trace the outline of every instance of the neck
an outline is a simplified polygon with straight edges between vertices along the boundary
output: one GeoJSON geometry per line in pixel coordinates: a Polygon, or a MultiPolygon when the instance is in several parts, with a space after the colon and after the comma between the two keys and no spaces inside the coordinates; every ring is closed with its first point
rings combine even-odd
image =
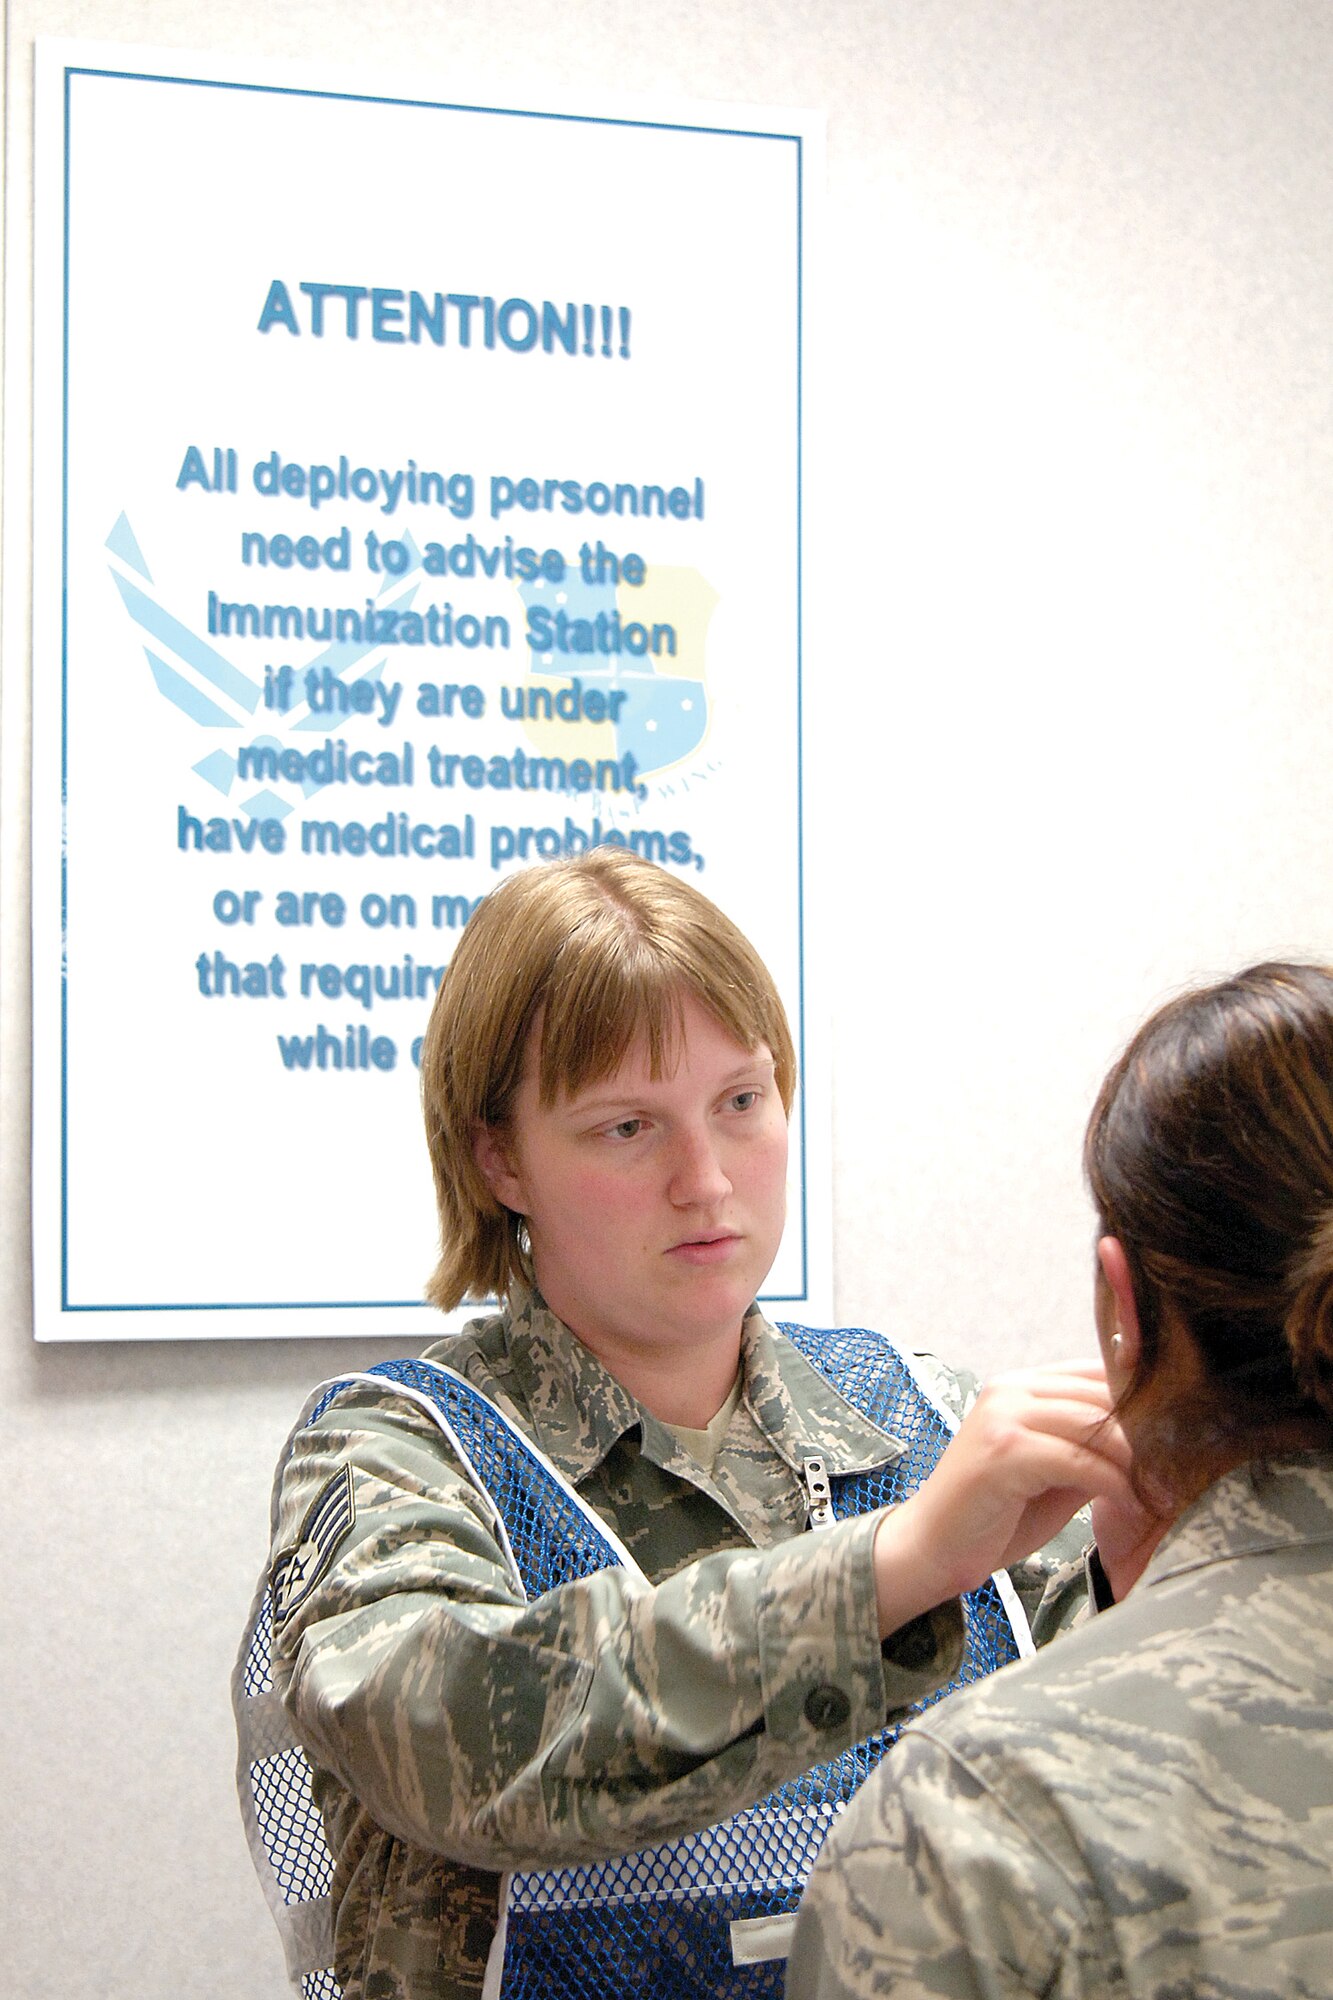
{"type": "MultiPolygon", "coordinates": [[[[1182,1449],[1179,1412],[1169,1409],[1127,1431],[1135,1457],[1137,1479],[1144,1504],[1139,1510],[1093,1501],[1093,1525],[1102,1562],[1117,1601],[1121,1600],[1141,1575],[1156,1547],[1181,1514],[1227,1473],[1254,1461],[1295,1452],[1333,1449],[1333,1428],[1321,1418],[1295,1417],[1216,1444],[1212,1450],[1187,1456],[1182,1449]]],[[[1195,1412],[1188,1428],[1198,1424],[1195,1412]]]]}
{"type": "Polygon", "coordinates": [[[1247,1434],[1239,1434],[1219,1448],[1208,1461],[1200,1463],[1176,1511],[1180,1511],[1225,1474],[1243,1465],[1292,1453],[1330,1449],[1333,1445],[1333,1429],[1323,1417],[1295,1415],[1284,1420],[1276,1420],[1247,1434]]]}
{"type": "Polygon", "coordinates": [[[626,1349],[609,1340],[588,1338],[571,1328],[575,1335],[643,1408],[664,1424],[703,1430],[724,1404],[733,1387],[740,1367],[740,1326],[708,1343],[694,1344],[684,1351],[677,1345],[652,1348],[637,1343],[626,1349]]]}

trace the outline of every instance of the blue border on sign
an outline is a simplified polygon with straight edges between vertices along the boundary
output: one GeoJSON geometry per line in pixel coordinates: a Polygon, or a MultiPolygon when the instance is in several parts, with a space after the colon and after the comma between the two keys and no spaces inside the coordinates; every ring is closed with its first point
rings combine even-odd
{"type": "MultiPolygon", "coordinates": [[[[802,135],[728,126],[479,105],[348,90],[320,89],[68,64],[64,67],[61,456],[61,830],[67,814],[69,701],[68,666],[70,391],[70,295],[72,80],[77,77],[390,106],[460,114],[780,142],[796,147],[796,679],[797,1009],[796,1041],[799,1077],[805,1076],[805,878],[803,698],[803,394],[805,158],[802,135]]],[[[61,1308],[64,1313],[420,1310],[424,1300],[263,1300],[77,1303],[69,1298],[68,964],[66,951],[69,860],[67,843],[61,839],[61,1308]]],[[[808,1160],[804,1088],[798,1100],[801,1173],[798,1185],[802,1291],[759,1294],[764,1305],[800,1305],[809,1297],[808,1160]]]]}

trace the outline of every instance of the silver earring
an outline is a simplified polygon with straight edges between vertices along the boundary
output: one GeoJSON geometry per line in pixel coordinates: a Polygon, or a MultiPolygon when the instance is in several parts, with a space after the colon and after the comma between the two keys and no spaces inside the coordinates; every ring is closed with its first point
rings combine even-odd
{"type": "Polygon", "coordinates": [[[1123,1336],[1119,1331],[1112,1336],[1110,1343],[1112,1352],[1118,1356],[1123,1345],[1123,1336]]]}

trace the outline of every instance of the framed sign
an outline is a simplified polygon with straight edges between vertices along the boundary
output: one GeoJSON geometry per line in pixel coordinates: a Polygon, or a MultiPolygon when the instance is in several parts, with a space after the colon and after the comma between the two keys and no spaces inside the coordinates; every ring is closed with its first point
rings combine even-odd
{"type": "MultiPolygon", "coordinates": [[[[440,1331],[420,1295],[437,1243],[415,1068],[430,1002],[462,925],[509,871],[600,843],[627,845],[697,883],[751,934],[784,990],[805,1065],[813,1058],[803,869],[801,399],[807,213],[818,130],[804,114],[460,103],[420,90],[371,89],[163,54],[46,44],[38,48],[34,667],[35,1263],[39,1338],[83,1339],[440,1331]]],[[[804,1312],[828,1296],[828,1153],[809,1081],[793,1122],[791,1222],[765,1298],[804,1312]]]]}

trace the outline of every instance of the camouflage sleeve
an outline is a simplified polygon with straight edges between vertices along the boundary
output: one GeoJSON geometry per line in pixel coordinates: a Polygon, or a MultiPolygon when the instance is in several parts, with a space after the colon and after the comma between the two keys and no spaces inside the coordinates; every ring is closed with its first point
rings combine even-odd
{"type": "MultiPolygon", "coordinates": [[[[1092,1597],[1087,1559],[1091,1535],[1090,1515],[1085,1507],[1043,1547],[1008,1572],[1026,1614],[1035,1644],[1039,1646],[1088,1615],[1092,1597]]],[[[908,1356],[916,1374],[931,1398],[959,1424],[967,1414],[981,1389],[978,1378],[969,1371],[954,1369],[931,1352],[917,1350],[908,1356]]]]}
{"type": "MultiPolygon", "coordinates": [[[[1076,1553],[1050,1570],[1043,1593],[1029,1616],[1035,1645],[1041,1646],[1062,1632],[1079,1627],[1099,1612],[1109,1609],[1115,1602],[1094,1542],[1085,1539],[1076,1553]]],[[[1077,1515],[1064,1536],[1085,1537],[1092,1531],[1086,1510],[1077,1515]]]]}
{"type": "Polygon", "coordinates": [[[1088,1614],[1089,1602],[1087,1551],[1091,1529],[1089,1512],[1085,1507],[1050,1541],[1023,1562],[1013,1565],[1009,1573],[1026,1612],[1035,1646],[1040,1647],[1088,1614]]]}
{"type": "Polygon", "coordinates": [[[704,1558],[654,1587],[626,1570],[609,1569],[525,1603],[482,1500],[452,1461],[442,1435],[412,1405],[367,1396],[351,1407],[346,1396],[299,1436],[281,1477],[275,1550],[303,1543],[312,1553],[275,1632],[275,1676],[304,1745],[394,1835],[491,1871],[606,1856],[700,1828],[882,1728],[886,1717],[934,1690],[954,1672],[962,1641],[956,1605],[907,1630],[897,1658],[879,1643],[871,1554],[875,1515],[763,1551],[734,1550],[704,1558]]]}
{"type": "Polygon", "coordinates": [[[960,1761],[918,1724],[901,1739],[892,1756],[892,1785],[874,1778],[858,1793],[821,1852],[801,1905],[788,1972],[787,2000],[866,2000],[891,1993],[894,2000],[1020,2000],[1020,1996],[1048,1996],[1048,2000],[1091,2000],[1107,1991],[1088,1955],[1087,1905],[1079,1889],[1047,1847],[1029,1837],[1017,1819],[960,1761]]]}
{"type": "Polygon", "coordinates": [[[933,1401],[957,1424],[961,1422],[973,1405],[980,1388],[979,1380],[971,1371],[954,1368],[932,1352],[925,1350],[908,1350],[906,1356],[916,1377],[933,1401]]]}

